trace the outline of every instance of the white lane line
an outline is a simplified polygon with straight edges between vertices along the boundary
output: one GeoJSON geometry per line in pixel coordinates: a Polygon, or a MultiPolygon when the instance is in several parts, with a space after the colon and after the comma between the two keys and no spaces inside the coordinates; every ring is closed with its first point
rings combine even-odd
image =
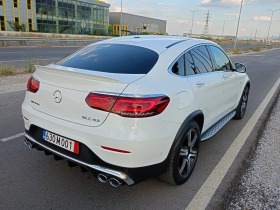
{"type": "Polygon", "coordinates": [[[12,140],[16,138],[24,136],[25,133],[20,133],[6,138],[1,139],[0,141],[4,142],[12,140]]]}
{"type": "Polygon", "coordinates": [[[280,84],[280,76],[277,81],[274,85],[270,91],[249,120],[245,126],[234,141],[225,154],[204,183],[189,204],[185,210],[201,210],[205,209],[219,186],[236,157],[249,136],[260,117],[273,96],[276,92],[280,84]]]}
{"type": "Polygon", "coordinates": [[[0,63],[4,63],[17,62],[34,61],[47,60],[53,60],[62,59],[60,58],[47,58],[43,59],[37,58],[33,58],[35,59],[23,60],[1,60],[0,63]]]}
{"type": "Polygon", "coordinates": [[[0,94],[11,93],[13,92],[26,91],[26,88],[22,89],[21,89],[10,91],[0,92],[0,94]]]}

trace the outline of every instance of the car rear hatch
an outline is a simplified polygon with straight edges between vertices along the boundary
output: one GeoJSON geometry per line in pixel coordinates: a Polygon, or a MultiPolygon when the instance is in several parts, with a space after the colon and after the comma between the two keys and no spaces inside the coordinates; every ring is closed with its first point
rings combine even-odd
{"type": "Polygon", "coordinates": [[[36,110],[51,116],[67,121],[87,126],[99,126],[105,121],[109,113],[89,107],[85,101],[87,95],[91,92],[113,92],[119,94],[121,94],[128,84],[144,76],[143,74],[116,74],[100,72],[90,72],[83,70],[79,70],[67,67],[58,66],[53,64],[48,66],[36,66],[36,71],[33,75],[34,78],[40,82],[39,89],[36,93],[30,93],[29,95],[31,106],[36,110]]]}

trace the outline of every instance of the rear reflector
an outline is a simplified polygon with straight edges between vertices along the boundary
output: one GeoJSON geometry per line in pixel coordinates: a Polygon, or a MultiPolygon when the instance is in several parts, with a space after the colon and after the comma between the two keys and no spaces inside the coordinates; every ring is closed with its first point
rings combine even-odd
{"type": "Polygon", "coordinates": [[[31,76],[28,81],[27,86],[27,91],[29,91],[33,93],[35,93],[39,90],[40,82],[31,76]]]}
{"type": "Polygon", "coordinates": [[[104,146],[101,146],[102,149],[103,147],[103,149],[115,152],[124,153],[129,154],[127,153],[131,153],[131,152],[123,150],[112,148],[104,146]]]}
{"type": "Polygon", "coordinates": [[[141,97],[143,98],[134,97],[136,98],[130,97],[115,96],[96,93],[90,93],[85,100],[88,105],[92,108],[105,111],[114,113],[124,117],[136,118],[140,118],[154,116],[162,113],[167,106],[170,100],[169,97],[163,95],[155,97],[141,97]]]}

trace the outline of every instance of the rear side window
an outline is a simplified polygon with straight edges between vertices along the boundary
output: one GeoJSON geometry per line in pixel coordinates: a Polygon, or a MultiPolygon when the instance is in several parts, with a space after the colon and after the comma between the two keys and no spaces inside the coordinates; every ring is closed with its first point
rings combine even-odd
{"type": "Polygon", "coordinates": [[[172,72],[179,75],[184,76],[185,74],[184,58],[184,55],[180,57],[173,66],[172,68],[172,72]]]}
{"type": "Polygon", "coordinates": [[[149,49],[141,47],[129,45],[117,44],[99,44],[95,45],[87,46],[79,50],[55,63],[57,65],[88,70],[95,71],[110,73],[133,74],[146,74],[153,68],[157,61],[159,57],[157,53],[149,49]]]}
{"type": "Polygon", "coordinates": [[[186,75],[191,75],[195,74],[195,67],[193,59],[190,53],[191,52],[187,52],[185,55],[186,72],[186,75]]]}
{"type": "Polygon", "coordinates": [[[196,69],[198,73],[202,73],[214,71],[213,70],[211,59],[207,49],[206,46],[199,46],[201,47],[197,47],[192,50],[191,51],[191,52],[196,69]]]}

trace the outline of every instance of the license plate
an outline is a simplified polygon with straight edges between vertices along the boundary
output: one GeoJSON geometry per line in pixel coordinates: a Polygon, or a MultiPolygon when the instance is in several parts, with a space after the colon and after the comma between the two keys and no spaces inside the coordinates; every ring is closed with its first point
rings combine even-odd
{"type": "Polygon", "coordinates": [[[72,152],[76,154],[79,154],[79,142],[74,141],[60,136],[45,130],[43,130],[43,140],[44,140],[55,145],[72,152]]]}

